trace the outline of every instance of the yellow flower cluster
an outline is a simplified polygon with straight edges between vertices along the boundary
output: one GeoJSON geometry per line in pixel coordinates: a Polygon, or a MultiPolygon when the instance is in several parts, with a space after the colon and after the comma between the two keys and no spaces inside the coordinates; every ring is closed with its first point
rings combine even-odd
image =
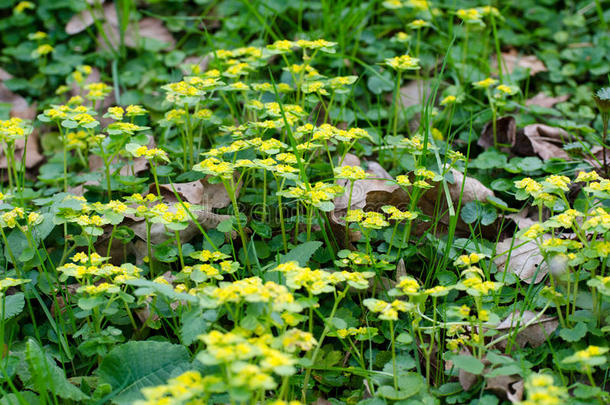
{"type": "Polygon", "coordinates": [[[323,183],[324,182],[318,182],[312,185],[307,185],[303,183],[298,183],[296,187],[290,187],[288,190],[276,193],[279,195],[287,197],[296,198],[305,203],[315,205],[326,202],[329,202],[337,196],[344,192],[344,188],[340,185],[323,183]]]}
{"type": "Polygon", "coordinates": [[[399,312],[407,312],[413,309],[413,304],[403,301],[399,300],[395,300],[390,303],[380,300],[372,298],[368,298],[363,301],[364,305],[372,312],[377,313],[380,319],[394,321],[398,319],[399,312]]]}
{"type": "Polygon", "coordinates": [[[86,98],[90,100],[102,100],[109,94],[112,89],[112,87],[102,82],[95,82],[97,83],[92,83],[85,85],[85,89],[89,91],[86,95],[86,98]]]}
{"type": "Polygon", "coordinates": [[[343,166],[335,167],[334,172],[335,178],[340,179],[346,179],[352,181],[365,179],[371,176],[360,167],[358,166],[347,166],[343,166]]]}
{"type": "Polygon", "coordinates": [[[361,226],[366,229],[380,229],[386,227],[390,225],[385,218],[383,214],[373,211],[365,212],[360,209],[355,210],[349,210],[345,218],[345,222],[356,222],[361,226]]]}
{"type": "Polygon", "coordinates": [[[377,329],[370,327],[361,327],[357,328],[352,327],[345,329],[339,329],[335,332],[339,338],[344,339],[349,336],[360,336],[369,338],[375,336],[377,333],[377,329]]]}
{"type": "Polygon", "coordinates": [[[385,64],[398,71],[412,70],[416,70],[420,69],[419,63],[419,59],[410,56],[405,54],[397,57],[385,59],[385,64]]]}
{"type": "Polygon", "coordinates": [[[533,374],[525,381],[525,387],[527,394],[527,399],[518,403],[521,405],[546,405],[568,403],[569,397],[566,388],[554,385],[553,377],[547,374],[537,373],[539,374],[533,374]]]}
{"type": "Polygon", "coordinates": [[[389,205],[381,207],[385,213],[390,215],[388,219],[400,222],[403,221],[410,221],[415,219],[419,216],[416,212],[402,211],[394,206],[389,205]]]}
{"type": "Polygon", "coordinates": [[[0,120],[0,139],[6,142],[13,142],[14,140],[23,138],[31,132],[31,127],[28,122],[20,118],[16,117],[13,117],[7,120],[0,120]]]}
{"type": "Polygon", "coordinates": [[[198,371],[187,371],[176,377],[169,379],[167,384],[143,388],[141,392],[144,396],[144,400],[137,400],[132,404],[137,405],[152,405],[182,403],[196,403],[188,401],[197,401],[199,396],[205,396],[205,393],[213,392],[212,388],[222,383],[221,377],[213,375],[202,376],[198,371]]]}

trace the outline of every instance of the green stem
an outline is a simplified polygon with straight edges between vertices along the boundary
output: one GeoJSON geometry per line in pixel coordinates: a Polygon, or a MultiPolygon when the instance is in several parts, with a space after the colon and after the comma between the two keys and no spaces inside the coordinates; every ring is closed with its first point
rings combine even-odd
{"type": "Polygon", "coordinates": [[[393,321],[390,320],[389,325],[390,325],[391,347],[392,357],[393,373],[393,377],[394,391],[398,391],[397,369],[396,366],[396,358],[395,345],[394,328],[393,321]]]}
{"type": "Polygon", "coordinates": [[[306,398],[308,383],[311,376],[312,367],[315,365],[319,352],[322,346],[324,340],[330,329],[329,325],[331,324],[340,302],[347,293],[349,289],[349,285],[347,288],[336,297],[333,307],[329,316],[325,321],[325,326],[311,357],[311,366],[307,369],[303,383],[302,392],[302,402],[306,404],[306,398]]]}

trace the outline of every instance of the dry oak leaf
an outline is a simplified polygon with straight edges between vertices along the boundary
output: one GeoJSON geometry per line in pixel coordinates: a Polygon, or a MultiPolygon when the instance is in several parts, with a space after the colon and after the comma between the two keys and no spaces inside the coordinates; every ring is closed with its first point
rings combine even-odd
{"type": "MultiPolygon", "coordinates": [[[[83,11],[73,16],[64,29],[69,35],[73,35],[83,31],[93,24],[95,20],[104,21],[102,28],[106,37],[113,47],[117,46],[119,39],[119,23],[115,5],[111,2],[103,6],[102,10],[95,7],[83,11]]],[[[173,49],[175,42],[173,37],[160,20],[148,17],[146,17],[137,22],[137,26],[132,21],[128,26],[125,33],[124,40],[125,46],[134,48],[139,45],[139,40],[143,37],[154,39],[166,44],[173,49]]],[[[98,36],[98,43],[104,48],[108,46],[102,32],[98,36]]]]}
{"type": "Polygon", "coordinates": [[[512,403],[519,403],[523,400],[524,387],[524,383],[521,377],[514,375],[509,376],[505,375],[502,375],[486,379],[486,385],[485,389],[492,391],[508,399],[512,403]]]}
{"type": "MultiPolygon", "coordinates": [[[[530,76],[533,76],[540,72],[544,72],[548,70],[542,61],[535,55],[520,55],[516,49],[511,49],[510,51],[501,53],[502,65],[502,71],[512,75],[515,68],[519,67],[530,70],[529,71],[530,76]]],[[[492,55],[491,70],[497,72],[498,68],[498,63],[496,55],[492,55]]]]}
{"type": "Polygon", "coordinates": [[[570,159],[569,155],[558,145],[562,145],[573,140],[572,136],[563,129],[542,124],[532,124],[524,127],[523,130],[517,133],[515,145],[511,150],[518,155],[527,156],[538,155],[541,159],[546,160],[553,158],[557,158],[570,159]]]}
{"type": "Polygon", "coordinates": [[[525,101],[525,106],[537,106],[547,108],[552,108],[556,104],[567,101],[571,96],[567,94],[561,95],[555,97],[549,96],[542,92],[539,92],[534,96],[525,101]]]}
{"type": "Polygon", "coordinates": [[[516,238],[513,244],[513,238],[506,238],[496,246],[497,257],[493,260],[499,271],[507,271],[516,275],[521,280],[528,284],[539,283],[545,276],[548,272],[548,265],[544,262],[538,246],[535,241],[522,241],[516,238]],[[513,247],[511,251],[511,244],[513,247]]]}
{"type": "MultiPolygon", "coordinates": [[[[509,334],[513,333],[513,329],[520,329],[527,325],[524,329],[517,332],[514,338],[515,341],[521,348],[528,344],[532,347],[539,347],[546,341],[547,337],[557,329],[559,324],[557,318],[543,315],[539,317],[537,313],[527,310],[522,312],[517,310],[510,314],[496,326],[496,330],[509,334]]],[[[505,350],[507,343],[506,339],[499,342],[497,345],[500,349],[505,350]]]]}
{"type": "MultiPolygon", "coordinates": [[[[143,40],[146,38],[158,41],[165,45],[164,49],[173,49],[175,45],[175,40],[171,34],[160,20],[150,17],[146,17],[137,22],[137,26],[133,22],[128,25],[124,35],[124,45],[131,48],[136,48],[142,45],[143,40]]],[[[113,24],[108,20],[102,27],[111,46],[114,48],[118,47],[120,37],[118,25],[113,24]]],[[[100,33],[98,36],[98,43],[101,49],[107,49],[108,45],[107,41],[100,33]]]]}
{"type": "MultiPolygon", "coordinates": [[[[11,109],[10,113],[11,117],[16,117],[29,120],[33,120],[36,116],[36,107],[28,105],[27,101],[21,96],[9,90],[4,83],[0,83],[0,103],[11,104],[11,109]]],[[[21,161],[24,157],[24,148],[25,150],[25,167],[29,169],[38,165],[44,158],[40,151],[38,143],[38,136],[36,129],[27,137],[27,146],[24,139],[20,139],[15,142],[15,157],[17,161],[21,161]]],[[[3,150],[0,154],[0,168],[7,168],[7,160],[3,150]]],[[[4,81],[12,76],[6,72],[2,71],[4,81]]]]}
{"type": "Polygon", "coordinates": [[[67,34],[72,35],[79,33],[83,31],[90,26],[94,24],[95,20],[104,20],[118,26],[118,20],[114,1],[103,6],[102,10],[95,8],[83,10],[79,13],[74,15],[66,25],[65,30],[67,34]]]}
{"type": "MultiPolygon", "coordinates": [[[[495,131],[496,132],[495,139],[501,150],[506,152],[515,145],[516,137],[516,121],[514,117],[510,116],[505,116],[496,120],[495,131]]],[[[494,127],[492,121],[489,121],[483,128],[482,133],[477,142],[478,145],[486,149],[494,146],[494,127]]]]}
{"type": "MultiPolygon", "coordinates": [[[[485,377],[485,388],[492,391],[514,403],[521,401],[523,396],[523,381],[521,377],[517,375],[500,375],[492,377],[485,377]]],[[[471,373],[463,369],[459,369],[458,374],[458,380],[464,391],[470,390],[478,380],[479,376],[471,373]]],[[[485,367],[480,376],[487,376],[493,369],[489,360],[485,355],[481,360],[485,367]]],[[[472,355],[468,350],[462,349],[459,354],[468,355],[472,355]]]]}
{"type": "MultiPolygon", "coordinates": [[[[393,180],[392,176],[378,163],[373,161],[369,161],[368,166],[367,173],[376,178],[370,179],[356,180],[353,186],[350,209],[363,209],[367,205],[370,193],[377,192],[381,192],[392,193],[399,190],[403,193],[406,199],[406,194],[398,185],[389,183],[387,180],[393,180]]],[[[342,217],[348,211],[349,191],[349,180],[341,179],[336,182],[347,189],[345,193],[337,197],[334,201],[335,209],[331,216],[336,222],[344,223],[342,217]]],[[[360,160],[357,156],[347,153],[342,163],[342,166],[361,166],[360,160]]]]}

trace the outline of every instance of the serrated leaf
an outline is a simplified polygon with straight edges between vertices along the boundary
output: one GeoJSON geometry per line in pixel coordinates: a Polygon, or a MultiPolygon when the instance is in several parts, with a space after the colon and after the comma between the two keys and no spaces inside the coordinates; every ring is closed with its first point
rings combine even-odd
{"type": "Polygon", "coordinates": [[[129,404],[138,399],[143,398],[140,392],[142,388],[166,383],[168,379],[189,369],[190,365],[188,349],[181,345],[177,345],[166,342],[144,341],[132,341],[115,348],[105,357],[97,371],[101,383],[109,383],[117,395],[111,399],[113,403],[122,404],[129,404]]]}

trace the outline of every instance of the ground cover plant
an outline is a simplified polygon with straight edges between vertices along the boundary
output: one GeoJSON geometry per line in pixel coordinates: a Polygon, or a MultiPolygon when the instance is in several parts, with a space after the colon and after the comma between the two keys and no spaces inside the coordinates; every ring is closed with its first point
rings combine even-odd
{"type": "Polygon", "coordinates": [[[0,0],[1,69],[0,100],[0,245],[0,405],[9,404],[412,404],[609,404],[608,381],[610,198],[606,144],[610,109],[610,2],[601,0],[496,2],[403,0],[338,1],[216,0],[152,1],[0,0]]]}

